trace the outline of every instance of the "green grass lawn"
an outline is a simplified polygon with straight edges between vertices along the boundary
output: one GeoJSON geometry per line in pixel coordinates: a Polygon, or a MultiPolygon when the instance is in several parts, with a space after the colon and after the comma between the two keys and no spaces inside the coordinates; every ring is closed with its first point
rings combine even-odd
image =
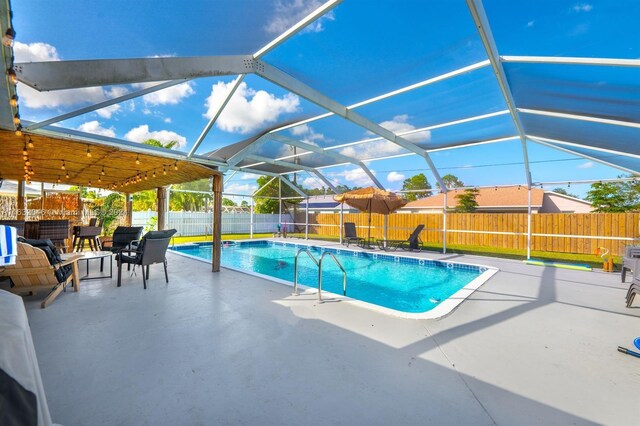
{"type": "MultiPolygon", "coordinates": [[[[526,259],[526,250],[510,249],[483,246],[457,245],[447,245],[447,253],[471,254],[476,255],[523,260],[526,259]]],[[[594,268],[602,268],[602,259],[598,256],[594,255],[536,251],[531,251],[531,258],[539,260],[553,261],[576,264],[586,264],[594,268]]],[[[211,241],[211,236],[174,237],[175,244],[191,242],[202,242],[211,241]]],[[[249,234],[222,234],[222,240],[237,240],[250,239],[249,234]]],[[[339,237],[327,236],[322,236],[314,234],[309,234],[309,238],[314,240],[329,241],[335,242],[339,241],[339,237]]],[[[429,251],[442,252],[442,244],[425,243],[425,249],[429,251]]],[[[273,233],[264,233],[258,234],[254,233],[254,238],[265,238],[272,237],[273,233]]],[[[614,256],[613,260],[617,270],[621,269],[620,268],[622,258],[614,256]]],[[[288,235],[293,238],[304,238],[304,233],[293,233],[288,235]]]]}

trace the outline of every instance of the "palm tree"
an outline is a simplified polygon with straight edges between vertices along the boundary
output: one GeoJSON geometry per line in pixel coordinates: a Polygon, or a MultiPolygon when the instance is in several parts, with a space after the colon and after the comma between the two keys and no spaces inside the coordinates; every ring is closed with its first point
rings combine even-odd
{"type": "Polygon", "coordinates": [[[143,144],[161,148],[170,149],[177,145],[178,142],[176,140],[165,143],[155,139],[148,139],[143,142],[143,144]]]}

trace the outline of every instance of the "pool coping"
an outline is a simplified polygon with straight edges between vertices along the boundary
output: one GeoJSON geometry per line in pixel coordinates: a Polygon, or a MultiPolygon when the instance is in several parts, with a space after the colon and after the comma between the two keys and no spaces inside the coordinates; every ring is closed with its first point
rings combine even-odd
{"type": "MultiPolygon", "coordinates": [[[[325,301],[344,301],[354,305],[396,317],[408,319],[439,319],[448,316],[474,292],[500,270],[495,267],[465,262],[450,262],[434,259],[403,255],[390,255],[386,253],[373,253],[393,257],[423,260],[428,260],[440,263],[472,266],[484,269],[477,277],[429,311],[415,313],[405,312],[396,310],[328,291],[323,289],[323,296],[326,292],[331,297],[325,301]]],[[[347,251],[357,253],[361,251],[347,248],[336,248],[298,242],[285,242],[267,238],[262,239],[247,240],[253,242],[265,241],[279,243],[285,245],[316,247],[323,251],[329,248],[336,251],[347,251]]],[[[286,280],[259,273],[225,265],[221,265],[221,267],[292,287],[294,283],[286,280]]],[[[206,263],[210,263],[210,261],[199,257],[179,252],[170,248],[172,253],[206,263]]],[[[298,284],[299,289],[302,289],[304,294],[317,294],[317,287],[311,287],[302,284],[298,284]]],[[[172,246],[176,247],[203,244],[197,243],[187,243],[172,246]]],[[[213,244],[209,242],[201,242],[205,244],[213,244]]]]}

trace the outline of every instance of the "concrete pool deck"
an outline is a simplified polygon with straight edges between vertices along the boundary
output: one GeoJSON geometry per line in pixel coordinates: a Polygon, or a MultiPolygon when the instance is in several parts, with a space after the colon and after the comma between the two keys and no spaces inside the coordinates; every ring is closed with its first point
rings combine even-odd
{"type": "Polygon", "coordinates": [[[634,338],[640,335],[640,308],[624,308],[624,296],[628,285],[620,284],[620,275],[527,266],[518,261],[427,252],[416,256],[495,266],[501,270],[448,316],[439,320],[412,320],[393,317],[345,302],[317,304],[315,293],[292,297],[290,287],[227,269],[211,274],[210,265],[170,253],[169,258],[170,284],[165,284],[161,266],[152,267],[149,289],[143,290],[141,276],[123,278],[123,287],[116,288],[115,279],[83,282],[81,293],[65,292],[46,310],[39,309],[39,297],[25,299],[40,367],[53,421],[64,425],[309,424],[373,425],[460,424],[637,424],[637,403],[640,386],[640,360],[615,351],[618,345],[632,347],[634,338]]]}

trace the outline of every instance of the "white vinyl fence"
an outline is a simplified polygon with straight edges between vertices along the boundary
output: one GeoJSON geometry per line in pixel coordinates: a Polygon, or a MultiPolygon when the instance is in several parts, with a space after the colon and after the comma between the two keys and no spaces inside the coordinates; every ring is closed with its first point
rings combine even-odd
{"type": "MultiPolygon", "coordinates": [[[[211,235],[212,231],[212,212],[195,212],[171,211],[167,213],[167,229],[175,228],[178,232],[177,235],[185,236],[202,235],[211,235]]],[[[222,213],[222,234],[245,233],[250,233],[251,221],[251,213],[222,213]]],[[[254,214],[253,223],[253,233],[271,233],[277,230],[279,222],[279,214],[254,214]]],[[[153,217],[157,217],[156,211],[147,211],[137,212],[133,211],[133,226],[147,226],[153,217]]],[[[288,214],[282,214],[282,225],[287,224],[287,231],[292,233],[293,229],[293,220],[292,216],[288,214]]]]}

